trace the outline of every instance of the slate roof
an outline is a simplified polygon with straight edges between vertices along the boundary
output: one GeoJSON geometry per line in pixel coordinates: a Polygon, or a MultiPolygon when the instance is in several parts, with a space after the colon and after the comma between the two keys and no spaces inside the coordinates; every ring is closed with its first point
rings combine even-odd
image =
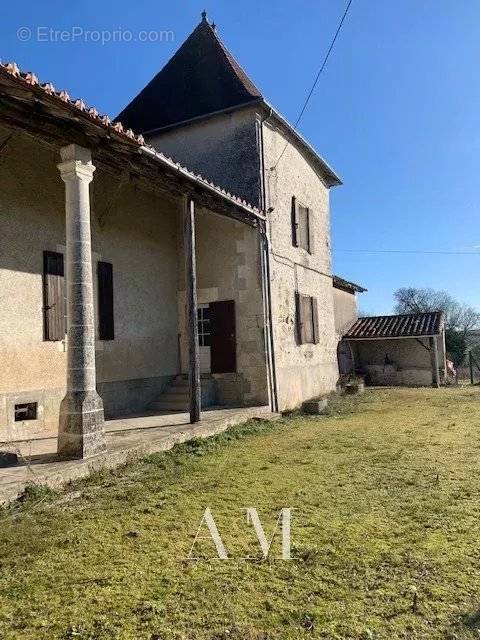
{"type": "Polygon", "coordinates": [[[443,323],[443,313],[439,311],[424,313],[359,318],[343,338],[350,340],[358,340],[388,338],[414,338],[432,336],[440,334],[443,323]]]}
{"type": "Polygon", "coordinates": [[[356,293],[356,292],[360,293],[368,291],[367,289],[355,283],[346,280],[338,276],[333,275],[332,279],[333,281],[333,285],[335,288],[344,290],[351,293],[356,293]]]}
{"type": "Polygon", "coordinates": [[[204,14],[202,21],[167,64],[129,104],[116,118],[126,126],[143,133],[220,111],[261,100],[262,95],[221,41],[204,14]]]}
{"type": "Polygon", "coordinates": [[[183,125],[193,121],[258,103],[267,116],[266,120],[272,119],[279,128],[300,147],[329,187],[342,184],[341,179],[321,156],[300,134],[264,97],[220,39],[214,26],[209,23],[204,11],[201,22],[168,63],[149,83],[115,118],[126,126],[145,135],[183,125]]]}

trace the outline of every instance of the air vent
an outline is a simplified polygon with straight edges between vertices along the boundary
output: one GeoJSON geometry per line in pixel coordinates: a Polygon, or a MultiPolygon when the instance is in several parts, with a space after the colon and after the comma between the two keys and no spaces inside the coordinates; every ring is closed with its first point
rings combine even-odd
{"type": "Polygon", "coordinates": [[[37,412],[38,402],[31,402],[33,403],[16,404],[14,409],[15,421],[18,422],[37,419],[37,412]]]}

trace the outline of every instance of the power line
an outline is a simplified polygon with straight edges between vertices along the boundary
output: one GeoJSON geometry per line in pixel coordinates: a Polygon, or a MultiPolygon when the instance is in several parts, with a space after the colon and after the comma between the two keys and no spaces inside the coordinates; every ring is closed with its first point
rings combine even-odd
{"type": "MultiPolygon", "coordinates": [[[[348,13],[353,0],[349,0],[331,43],[318,72],[298,117],[293,127],[294,131],[296,130],[300,121],[304,114],[312,96],[322,73],[326,65],[334,46],[348,13]]],[[[285,152],[288,145],[288,141],[274,166],[273,165],[272,170],[276,169],[285,152]]]]}
{"type": "Polygon", "coordinates": [[[410,254],[433,255],[475,255],[480,256],[480,251],[457,251],[443,250],[437,251],[431,250],[381,250],[359,249],[334,249],[334,252],[355,253],[385,254],[410,254]]]}

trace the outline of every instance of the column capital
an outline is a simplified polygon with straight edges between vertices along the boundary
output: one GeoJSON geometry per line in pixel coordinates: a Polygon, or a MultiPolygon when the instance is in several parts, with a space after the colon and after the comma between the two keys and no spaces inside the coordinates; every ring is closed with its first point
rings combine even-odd
{"type": "Polygon", "coordinates": [[[62,162],[57,165],[61,175],[62,181],[67,182],[75,179],[79,179],[89,183],[93,178],[95,167],[92,162],[91,154],[90,150],[75,144],[71,144],[61,149],[60,151],[62,162]]]}

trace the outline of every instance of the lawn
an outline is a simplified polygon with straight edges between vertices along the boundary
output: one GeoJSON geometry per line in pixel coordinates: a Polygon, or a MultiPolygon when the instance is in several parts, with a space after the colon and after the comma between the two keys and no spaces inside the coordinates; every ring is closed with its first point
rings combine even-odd
{"type": "Polygon", "coordinates": [[[184,445],[167,454],[155,455],[116,471],[94,476],[58,494],[36,491],[23,503],[0,513],[0,639],[158,640],[289,639],[480,639],[480,388],[453,388],[439,390],[370,390],[360,399],[349,400],[327,418],[292,417],[276,423],[250,423],[211,440],[184,445]],[[256,507],[269,538],[281,507],[292,507],[292,560],[280,560],[281,538],[275,538],[269,559],[246,560],[241,557],[260,555],[260,546],[245,516],[245,507],[256,507]],[[201,540],[193,553],[201,560],[187,558],[205,508],[210,506],[230,559],[218,560],[212,540],[201,540]]]}

